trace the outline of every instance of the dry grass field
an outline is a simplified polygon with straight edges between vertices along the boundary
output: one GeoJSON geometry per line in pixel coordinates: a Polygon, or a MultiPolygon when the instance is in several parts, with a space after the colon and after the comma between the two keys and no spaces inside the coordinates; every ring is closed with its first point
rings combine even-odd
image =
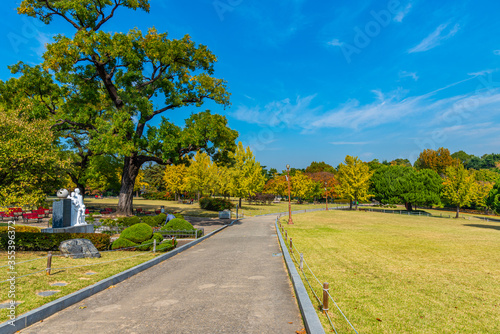
{"type": "MultiPolygon", "coordinates": [[[[359,333],[500,333],[500,223],[471,220],[396,215],[366,212],[329,211],[294,215],[294,225],[286,226],[288,234],[320,281],[330,283],[330,293],[359,333]]],[[[330,305],[330,313],[339,333],[354,333],[333,305],[330,305]]],[[[321,288],[313,277],[308,275],[317,293],[321,297],[321,288]]],[[[325,316],[319,315],[328,333],[332,329],[325,316]]],[[[309,291],[314,304],[318,305],[313,294],[309,291]]]]}

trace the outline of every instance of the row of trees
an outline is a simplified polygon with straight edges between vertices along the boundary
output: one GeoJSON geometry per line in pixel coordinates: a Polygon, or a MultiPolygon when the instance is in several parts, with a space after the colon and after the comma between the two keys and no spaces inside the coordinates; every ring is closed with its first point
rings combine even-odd
{"type": "MultiPolygon", "coordinates": [[[[359,202],[374,199],[385,204],[404,204],[407,210],[411,211],[417,206],[447,205],[455,207],[458,213],[461,207],[467,206],[483,209],[489,208],[500,212],[500,200],[498,192],[500,181],[500,174],[497,169],[467,170],[460,160],[451,157],[445,148],[437,151],[426,150],[421,154],[414,167],[404,160],[399,159],[390,163],[380,163],[376,160],[366,163],[355,157],[348,156],[336,169],[324,163],[313,162],[305,171],[313,169],[316,173],[309,173],[295,170],[291,178],[292,196],[304,199],[329,196],[349,200],[351,207],[359,202]],[[323,179],[317,179],[318,172],[327,176],[323,179]],[[319,170],[330,170],[330,172],[318,171],[319,170]]],[[[277,174],[267,182],[264,191],[278,195],[286,195],[286,180],[283,174],[277,174]]]]}

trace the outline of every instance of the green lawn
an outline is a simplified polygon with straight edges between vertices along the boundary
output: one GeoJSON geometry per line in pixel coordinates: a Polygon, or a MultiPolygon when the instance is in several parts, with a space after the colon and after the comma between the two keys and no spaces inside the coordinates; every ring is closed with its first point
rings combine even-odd
{"type": "MultiPolygon", "coordinates": [[[[347,211],[331,211],[294,215],[294,225],[285,225],[296,246],[321,282],[330,282],[330,293],[359,333],[500,333],[500,223],[423,217],[347,211]]],[[[337,311],[334,305],[330,305],[330,313],[340,334],[353,332],[337,311]]],[[[332,331],[325,316],[320,315],[326,330],[332,331]]],[[[321,297],[320,285],[314,282],[317,294],[321,297]]],[[[311,298],[316,306],[314,296],[310,292],[311,298]]],[[[316,280],[308,275],[311,282],[316,280]]]]}
{"type": "MultiPolygon", "coordinates": [[[[53,256],[52,261],[52,268],[61,268],[86,265],[82,267],[52,270],[50,277],[44,272],[16,279],[16,301],[22,303],[17,308],[17,315],[20,315],[56,299],[74,292],[153,258],[163,253],[117,251],[101,253],[102,257],[93,259],[75,259],[53,256]],[[60,292],[48,297],[40,297],[35,293],[48,290],[59,290],[60,292]],[[66,287],[52,286],[50,284],[60,282],[67,283],[66,287]],[[107,261],[120,260],[113,262],[107,261]],[[91,275],[87,273],[96,273],[91,275]]],[[[37,260],[16,265],[17,276],[20,276],[45,269],[47,264],[47,252],[17,252],[16,257],[17,263],[33,259],[37,260]]],[[[0,303],[6,303],[10,301],[8,294],[9,288],[9,282],[0,283],[0,303]]],[[[10,278],[7,267],[2,267],[0,271],[0,282],[10,278]]],[[[7,252],[0,252],[0,266],[6,266],[8,257],[7,252]]],[[[5,308],[0,314],[0,323],[8,320],[5,308]]]]}

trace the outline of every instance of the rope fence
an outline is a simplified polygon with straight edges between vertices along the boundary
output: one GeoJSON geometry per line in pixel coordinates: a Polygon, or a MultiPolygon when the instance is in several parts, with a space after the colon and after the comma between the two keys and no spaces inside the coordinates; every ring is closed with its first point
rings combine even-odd
{"type": "Polygon", "coordinates": [[[292,238],[289,238],[287,232],[279,219],[285,214],[281,214],[277,216],[276,221],[279,229],[285,241],[286,246],[289,250],[291,255],[303,276],[315,298],[322,307],[323,314],[325,314],[334,332],[338,333],[329,314],[328,300],[332,301],[338,311],[356,334],[359,334],[352,324],[338,305],[329,292],[329,283],[321,283],[308,264],[303,255],[297,248],[293,242],[292,238]],[[323,292],[323,300],[319,297],[304,270],[304,264],[308,271],[308,275],[315,279],[323,292]],[[298,260],[295,254],[300,254],[300,260],[298,260]]]}

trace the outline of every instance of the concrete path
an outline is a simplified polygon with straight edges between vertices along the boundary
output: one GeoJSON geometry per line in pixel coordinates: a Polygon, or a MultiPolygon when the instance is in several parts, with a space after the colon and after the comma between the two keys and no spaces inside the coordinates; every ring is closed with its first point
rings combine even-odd
{"type": "Polygon", "coordinates": [[[274,217],[245,218],[196,246],[109,289],[95,295],[21,331],[23,333],[166,333],[294,333],[304,327],[282,257],[280,251],[273,223],[274,217]]]}

